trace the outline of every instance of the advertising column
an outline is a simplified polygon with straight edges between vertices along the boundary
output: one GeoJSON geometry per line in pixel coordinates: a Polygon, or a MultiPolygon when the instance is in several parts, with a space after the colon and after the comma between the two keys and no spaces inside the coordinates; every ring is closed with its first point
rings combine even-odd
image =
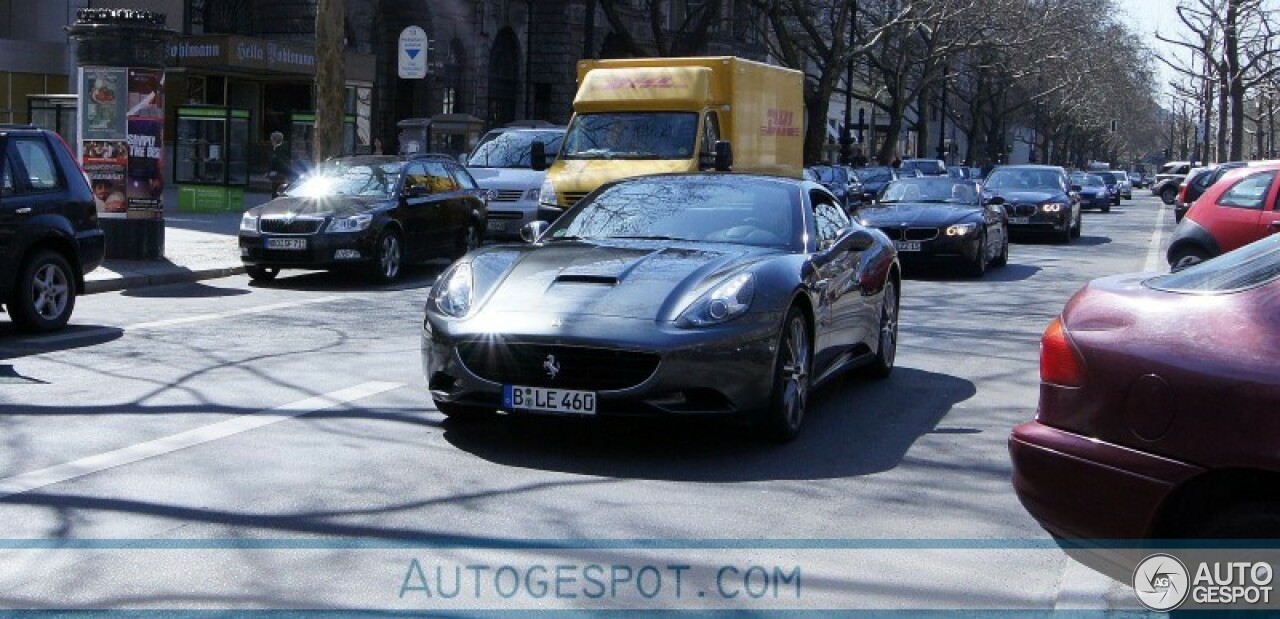
{"type": "Polygon", "coordinates": [[[167,44],[174,33],[166,28],[164,14],[122,9],[78,9],[76,23],[68,29],[78,51],[80,97],[78,107],[79,141],[77,152],[94,191],[106,242],[107,259],[161,259],[164,253],[164,223],[163,180],[164,72],[167,44]]]}

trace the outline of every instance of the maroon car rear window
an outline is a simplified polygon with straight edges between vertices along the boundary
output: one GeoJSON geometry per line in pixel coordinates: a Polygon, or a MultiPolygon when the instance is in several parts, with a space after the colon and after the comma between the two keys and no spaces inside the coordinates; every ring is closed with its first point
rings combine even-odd
{"type": "Polygon", "coordinates": [[[1145,280],[1144,284],[1150,288],[1172,292],[1212,294],[1236,292],[1250,289],[1280,280],[1280,235],[1272,235],[1244,247],[1178,272],[1145,280]]]}

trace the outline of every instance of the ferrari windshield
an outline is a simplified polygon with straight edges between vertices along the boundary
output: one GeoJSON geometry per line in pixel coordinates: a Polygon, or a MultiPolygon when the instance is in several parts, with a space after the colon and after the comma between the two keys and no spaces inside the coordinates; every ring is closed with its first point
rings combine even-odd
{"type": "Polygon", "coordinates": [[[693,157],[699,115],[689,112],[583,113],[575,116],[565,138],[563,159],[689,159],[693,157]]]}
{"type": "Polygon", "coordinates": [[[580,203],[560,217],[547,232],[546,238],[552,240],[638,239],[736,243],[776,247],[794,247],[798,242],[801,223],[799,187],[783,181],[739,176],[679,178],[657,176],[625,181],[606,188],[580,203]]]}

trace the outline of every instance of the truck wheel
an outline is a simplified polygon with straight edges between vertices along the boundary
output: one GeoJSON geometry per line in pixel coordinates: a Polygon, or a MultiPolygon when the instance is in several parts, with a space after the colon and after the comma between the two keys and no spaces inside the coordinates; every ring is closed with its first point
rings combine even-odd
{"type": "Polygon", "coordinates": [[[65,326],[73,312],[75,301],[75,286],[71,268],[67,260],[56,252],[46,250],[36,253],[23,267],[18,280],[13,303],[9,303],[9,310],[14,322],[20,329],[28,332],[43,333],[55,331],[65,326]]]}

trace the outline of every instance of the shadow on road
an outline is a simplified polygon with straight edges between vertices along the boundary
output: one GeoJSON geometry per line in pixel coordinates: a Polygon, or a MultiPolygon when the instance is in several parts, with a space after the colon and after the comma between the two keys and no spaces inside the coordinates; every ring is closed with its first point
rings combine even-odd
{"type": "Polygon", "coordinates": [[[446,422],[444,438],[456,447],[493,463],[524,468],[615,478],[721,483],[750,481],[842,478],[880,473],[895,468],[918,438],[933,431],[954,405],[976,394],[973,383],[947,375],[899,367],[890,379],[879,383],[854,377],[828,386],[816,394],[800,438],[786,445],[765,444],[749,429],[723,420],[572,420],[536,417],[522,418],[498,417],[470,424],[446,422]]]}
{"type": "Polygon", "coordinates": [[[913,265],[909,267],[904,267],[904,278],[908,280],[921,281],[943,281],[956,284],[994,282],[1013,282],[1026,280],[1032,277],[1042,269],[1038,266],[1010,263],[1003,267],[989,266],[987,272],[980,278],[976,278],[963,272],[959,268],[955,268],[944,265],[913,265]]]}
{"type": "Polygon", "coordinates": [[[408,265],[404,267],[399,280],[392,284],[385,285],[374,283],[366,273],[358,270],[315,271],[289,270],[282,271],[276,280],[269,281],[249,282],[251,287],[258,288],[321,292],[372,291],[399,291],[431,287],[446,265],[434,263],[419,265],[408,265]]]}
{"type": "Polygon", "coordinates": [[[184,284],[153,286],[123,290],[121,296],[143,298],[211,298],[236,296],[249,294],[249,290],[237,288],[225,288],[213,286],[197,282],[184,284]]]}
{"type": "Polygon", "coordinates": [[[114,327],[90,325],[70,325],[58,332],[44,335],[30,335],[17,332],[11,323],[0,322],[0,360],[70,350],[103,344],[121,338],[124,330],[114,327]]]}

